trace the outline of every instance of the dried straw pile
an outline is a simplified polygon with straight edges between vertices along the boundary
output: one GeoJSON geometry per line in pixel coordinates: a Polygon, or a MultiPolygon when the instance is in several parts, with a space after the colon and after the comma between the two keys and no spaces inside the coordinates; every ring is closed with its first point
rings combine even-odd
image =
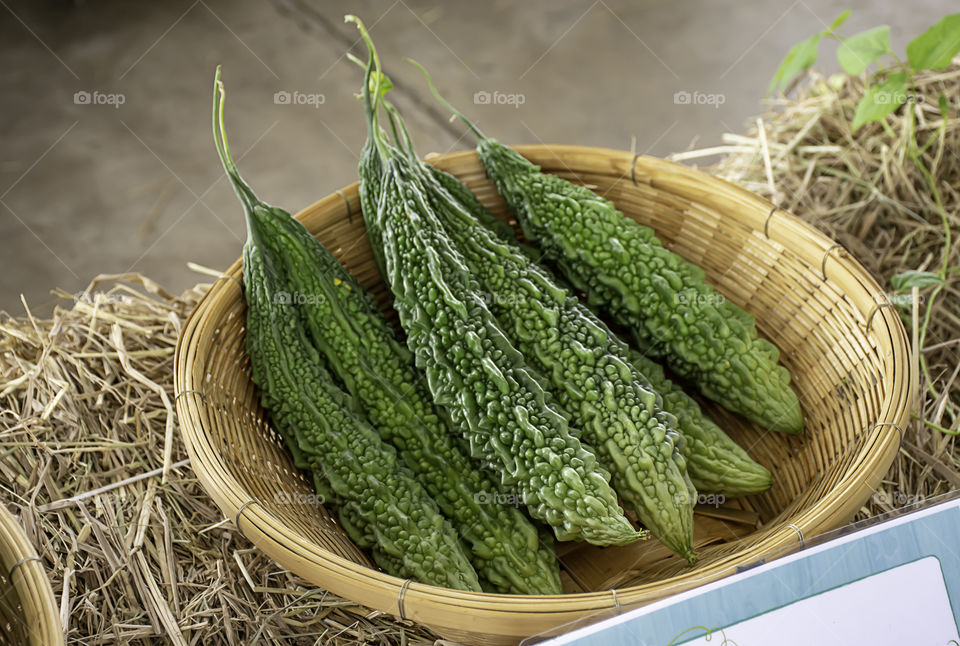
{"type": "Polygon", "coordinates": [[[946,234],[932,193],[916,165],[906,155],[905,109],[914,110],[917,140],[921,146],[931,142],[920,158],[935,180],[953,233],[948,265],[953,269],[945,289],[931,303],[930,288],[920,291],[914,304],[910,294],[895,294],[909,334],[921,327],[929,309],[930,322],[921,351],[927,370],[920,378],[916,420],[905,432],[901,455],[885,479],[885,486],[860,513],[862,519],[960,487],[960,448],[954,438],[960,429],[960,298],[958,291],[960,242],[960,65],[956,64],[941,72],[925,72],[917,77],[917,100],[902,107],[882,124],[865,125],[852,136],[849,124],[863,92],[862,80],[845,76],[827,79],[811,73],[791,98],[774,99],[768,112],[756,120],[748,136],[726,134],[723,146],[673,155],[674,160],[687,161],[723,153],[723,160],[706,170],[755,191],[834,237],[890,289],[890,277],[906,270],[936,270],[942,263],[946,234]],[[950,117],[945,123],[938,104],[941,93],[948,97],[950,117]]]}
{"type": "Polygon", "coordinates": [[[172,390],[173,356],[179,328],[205,290],[202,285],[175,298],[144,277],[102,276],[77,298],[64,293],[66,308],[58,308],[50,319],[38,320],[30,316],[0,318],[0,500],[19,516],[50,577],[69,644],[355,644],[434,643],[429,632],[309,587],[260,553],[222,515],[192,476],[176,425],[172,390]]]}

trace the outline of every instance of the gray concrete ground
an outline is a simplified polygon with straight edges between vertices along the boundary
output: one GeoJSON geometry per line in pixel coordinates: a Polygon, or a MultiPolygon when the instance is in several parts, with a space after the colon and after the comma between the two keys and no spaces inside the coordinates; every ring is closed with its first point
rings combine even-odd
{"type": "MultiPolygon", "coordinates": [[[[187,260],[222,269],[239,256],[245,233],[240,208],[223,177],[210,134],[211,87],[215,65],[222,62],[228,95],[227,125],[242,172],[265,200],[295,211],[355,180],[357,156],[365,134],[362,113],[353,95],[360,85],[359,71],[342,56],[348,48],[362,55],[355,28],[342,22],[344,13],[356,13],[366,21],[397,86],[394,99],[406,115],[421,153],[465,148],[471,144],[434,104],[417,72],[401,60],[409,55],[427,66],[447,96],[490,133],[509,143],[567,143],[627,148],[635,135],[638,149],[655,155],[717,143],[723,131],[738,131],[760,108],[768,80],[791,45],[825,26],[846,6],[854,10],[847,33],[890,23],[895,50],[956,6],[954,0],[881,1],[775,0],[770,2],[582,0],[511,2],[405,0],[228,2],[224,0],[35,2],[2,1],[0,15],[0,309],[19,313],[21,292],[33,306],[49,306],[54,286],[76,292],[98,273],[143,272],[176,291],[200,279],[186,268],[187,260]],[[675,103],[677,91],[723,96],[722,105],[675,103]],[[484,92],[509,97],[507,105],[474,103],[484,92]]],[[[825,57],[833,62],[833,44],[824,46],[825,57]]]]}

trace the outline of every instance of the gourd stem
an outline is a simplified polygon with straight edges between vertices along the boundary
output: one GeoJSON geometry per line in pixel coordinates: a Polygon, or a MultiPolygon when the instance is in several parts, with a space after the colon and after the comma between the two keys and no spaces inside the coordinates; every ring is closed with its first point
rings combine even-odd
{"type": "Polygon", "coordinates": [[[254,227],[251,218],[253,208],[261,202],[242,178],[230,152],[223,118],[225,99],[225,92],[223,84],[220,78],[222,68],[218,66],[216,70],[214,89],[213,112],[213,131],[216,148],[226,173],[235,192],[243,204],[248,227],[248,235],[253,235],[254,227]]]}
{"type": "Polygon", "coordinates": [[[487,138],[466,116],[450,104],[439,92],[435,86],[429,73],[423,66],[416,61],[408,58],[406,61],[414,65],[422,72],[426,79],[430,89],[435,98],[439,101],[468,127],[474,134],[477,138],[482,140],[487,138]]]}
{"type": "Polygon", "coordinates": [[[394,139],[397,145],[401,150],[406,152],[413,162],[417,162],[418,160],[412,141],[404,121],[398,111],[392,103],[384,99],[383,104],[389,119],[394,139]],[[403,135],[401,139],[400,132],[403,135]]]}
{"type": "MultiPolygon", "coordinates": [[[[365,66],[365,73],[363,91],[364,108],[367,121],[369,134],[381,157],[385,159],[389,156],[382,138],[379,125],[378,110],[382,94],[381,89],[384,76],[382,75],[380,59],[370,36],[364,24],[356,15],[346,15],[345,22],[355,23],[369,51],[368,60],[365,66]],[[377,74],[373,89],[374,97],[371,97],[371,79],[374,68],[377,74]]],[[[359,62],[354,58],[355,62],[359,62]]]]}
{"type": "MultiPolygon", "coordinates": [[[[395,142],[398,148],[408,150],[415,159],[416,157],[411,140],[401,116],[393,104],[384,98],[379,99],[387,113],[391,131],[395,142]],[[403,140],[399,135],[397,128],[398,121],[404,134],[403,140]]],[[[349,52],[346,55],[348,59],[356,64],[363,69],[367,70],[367,64],[349,52]]],[[[381,73],[380,75],[383,80],[390,81],[387,77],[381,73]]],[[[387,134],[379,127],[379,132],[383,135],[387,134]]]]}

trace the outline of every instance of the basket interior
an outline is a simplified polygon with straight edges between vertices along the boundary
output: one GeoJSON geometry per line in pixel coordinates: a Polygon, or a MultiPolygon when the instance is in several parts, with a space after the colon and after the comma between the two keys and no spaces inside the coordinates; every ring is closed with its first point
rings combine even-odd
{"type": "MultiPolygon", "coordinates": [[[[629,174],[573,171],[563,163],[544,169],[589,186],[613,201],[626,215],[654,228],[664,245],[705,270],[708,281],[725,297],[754,315],[760,333],[778,346],[804,410],[806,431],[798,437],[766,431],[707,402],[706,411],[759,462],[774,473],[772,489],[760,495],[697,506],[695,545],[699,559],[693,570],[714,568],[768,538],[826,496],[844,495],[835,489],[853,470],[862,469],[879,435],[890,430],[875,426],[895,386],[888,354],[865,328],[863,306],[852,303],[836,283],[822,277],[821,269],[741,220],[709,207],[709,201],[690,199],[647,182],[632,182],[629,174]]],[[[292,463],[277,434],[269,427],[255,396],[244,346],[244,304],[238,282],[226,279],[217,284],[230,295],[218,300],[217,310],[203,313],[217,329],[209,338],[209,347],[199,349],[198,382],[204,384],[204,430],[231,475],[283,525],[336,554],[369,567],[366,557],[350,543],[329,513],[312,499],[312,487],[292,463]]],[[[575,543],[558,545],[565,592],[601,591],[656,582],[691,571],[684,561],[653,540],[623,547],[601,548],[575,543]]],[[[386,307],[387,291],[374,264],[355,190],[348,196],[332,196],[299,215],[306,226],[386,307]]],[[[507,207],[476,162],[465,169],[452,169],[497,217],[511,221],[507,207]]],[[[864,481],[878,482],[887,465],[871,465],[864,481]]],[[[838,526],[853,516],[848,507],[845,518],[828,519],[826,525],[838,526]]]]}

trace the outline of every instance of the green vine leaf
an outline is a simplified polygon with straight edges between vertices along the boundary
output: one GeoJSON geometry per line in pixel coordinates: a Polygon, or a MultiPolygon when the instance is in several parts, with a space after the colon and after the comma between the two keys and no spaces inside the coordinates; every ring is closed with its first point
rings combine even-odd
{"type": "Polygon", "coordinates": [[[819,44],[823,37],[824,33],[818,33],[808,39],[797,44],[791,48],[777,70],[768,88],[768,94],[777,89],[781,90],[787,86],[792,79],[802,72],[810,68],[817,61],[819,44]]]}
{"type": "Polygon", "coordinates": [[[910,42],[906,48],[909,65],[916,71],[926,69],[937,70],[946,68],[960,51],[960,13],[945,16],[925,32],[910,42]]]}
{"type": "Polygon", "coordinates": [[[864,124],[879,121],[896,110],[907,98],[907,74],[902,72],[889,75],[880,85],[870,86],[857,105],[851,127],[854,132],[864,124]]]}
{"type": "Polygon", "coordinates": [[[844,40],[837,51],[837,57],[840,64],[847,73],[854,76],[860,75],[870,63],[874,62],[881,56],[891,52],[889,38],[890,26],[881,26],[862,32],[844,40]]]}
{"type": "Polygon", "coordinates": [[[782,90],[800,73],[810,68],[817,60],[820,41],[826,36],[830,35],[848,19],[851,13],[849,9],[842,12],[830,25],[827,29],[793,46],[782,61],[768,87],[767,94],[771,93],[778,88],[782,90]]]}
{"type": "Polygon", "coordinates": [[[921,289],[932,286],[943,284],[943,279],[935,273],[923,271],[912,270],[908,270],[891,277],[891,286],[898,292],[908,291],[915,287],[921,289]]]}
{"type": "Polygon", "coordinates": [[[847,9],[842,12],[830,25],[827,30],[827,33],[833,32],[843,24],[845,23],[852,13],[850,9],[847,9]]]}

